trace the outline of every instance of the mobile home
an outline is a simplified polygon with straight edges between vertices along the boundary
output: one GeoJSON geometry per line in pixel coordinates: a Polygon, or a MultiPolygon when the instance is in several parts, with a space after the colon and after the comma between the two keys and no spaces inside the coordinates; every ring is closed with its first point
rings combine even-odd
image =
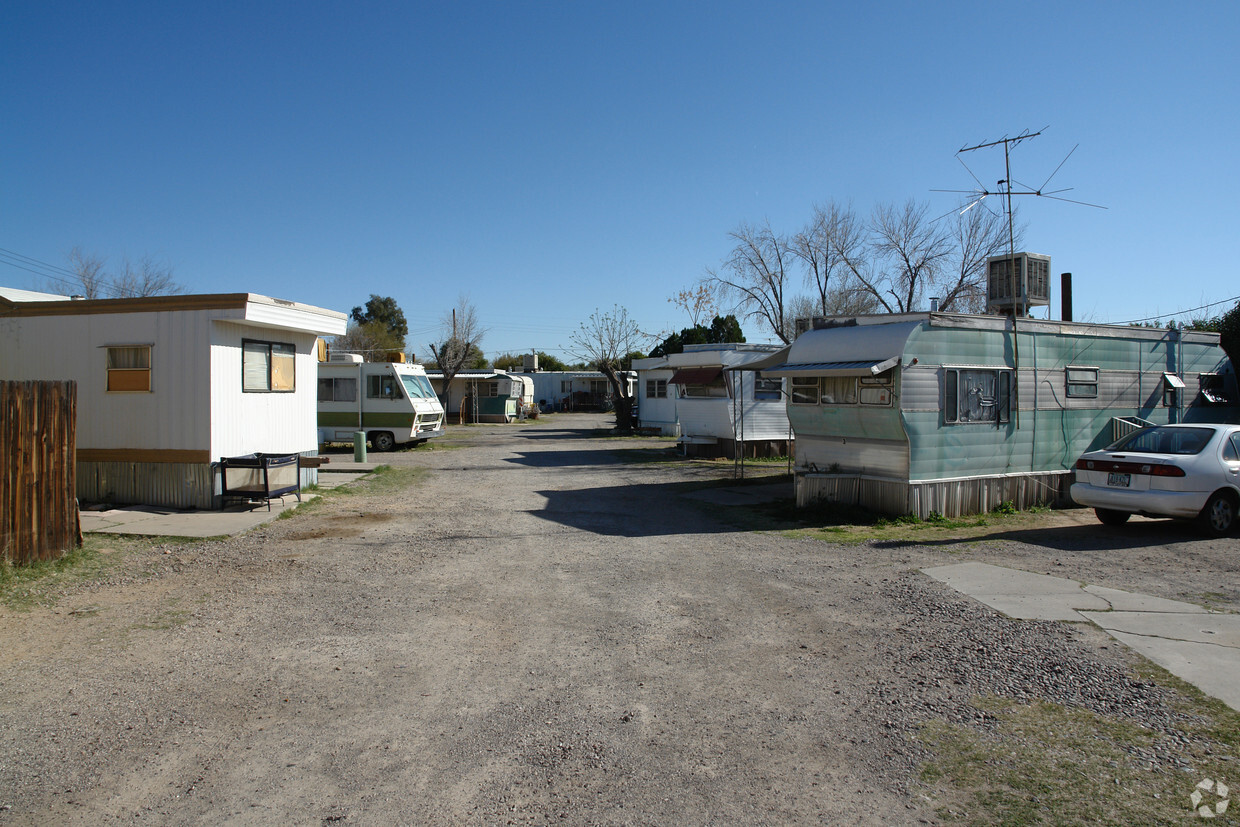
{"type": "MultiPolygon", "coordinates": [[[[533,380],[535,399],[542,409],[548,411],[603,411],[611,409],[613,392],[609,381],[601,371],[540,371],[523,374],[533,380]]],[[[636,374],[632,371],[618,371],[618,378],[626,383],[630,397],[634,396],[636,374]]]]}
{"type": "Polygon", "coordinates": [[[1226,415],[1226,398],[1211,403],[1197,388],[1234,386],[1217,334],[992,316],[921,313],[832,319],[796,338],[785,361],[762,371],[763,376],[788,380],[787,414],[796,435],[795,487],[798,506],[822,500],[860,505],[882,513],[953,516],[987,511],[1008,500],[1020,507],[1065,500],[1073,463],[1083,451],[1108,444],[1125,431],[1147,422],[1164,423],[1226,415]]]}
{"type": "Polygon", "coordinates": [[[783,381],[743,368],[767,360],[781,350],[779,345],[747,344],[700,344],[686,346],[684,352],[667,356],[668,365],[673,372],[667,383],[676,389],[675,409],[680,431],[679,441],[688,455],[736,457],[741,456],[778,456],[788,453],[791,433],[783,395],[783,381]]]}
{"type": "Polygon", "coordinates": [[[501,370],[465,371],[455,374],[445,390],[443,372],[429,371],[427,375],[436,392],[445,401],[447,416],[454,422],[510,422],[528,413],[533,399],[533,383],[521,374],[511,374],[501,370]]]}
{"type": "Polygon", "coordinates": [[[421,365],[390,362],[363,362],[361,356],[346,353],[332,355],[331,359],[318,365],[318,431],[320,443],[352,441],[355,432],[363,431],[375,451],[387,451],[406,443],[419,444],[444,433],[444,411],[421,365]]]}
{"type": "Polygon", "coordinates": [[[636,375],[636,384],[639,428],[658,431],[665,436],[680,436],[680,430],[676,409],[676,392],[671,380],[675,372],[669,365],[666,356],[632,360],[632,366],[636,375]]]}
{"type": "MultiPolygon", "coordinates": [[[[259,452],[317,455],[315,404],[317,336],[343,334],[348,320],[343,313],[248,293],[89,300],[22,296],[15,290],[0,295],[0,378],[19,380],[72,380],[77,382],[77,496],[84,501],[209,508],[220,505],[219,459],[259,452]]],[[[301,484],[315,483],[318,469],[302,466],[301,484]]]]}

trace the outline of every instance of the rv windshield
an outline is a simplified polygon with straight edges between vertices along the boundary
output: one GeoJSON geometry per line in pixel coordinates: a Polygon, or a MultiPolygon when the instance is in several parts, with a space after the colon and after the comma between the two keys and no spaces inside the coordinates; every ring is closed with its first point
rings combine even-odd
{"type": "Polygon", "coordinates": [[[426,377],[419,375],[412,375],[402,374],[401,379],[407,393],[411,399],[426,398],[435,398],[435,394],[426,377]]]}

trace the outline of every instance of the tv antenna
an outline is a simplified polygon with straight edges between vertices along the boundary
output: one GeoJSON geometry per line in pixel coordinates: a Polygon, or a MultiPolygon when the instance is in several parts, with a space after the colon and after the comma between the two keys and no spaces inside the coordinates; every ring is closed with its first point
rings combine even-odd
{"type": "Polygon", "coordinates": [[[957,159],[979,186],[975,190],[956,190],[936,189],[930,191],[958,193],[972,196],[973,200],[957,212],[961,215],[977,206],[990,196],[996,195],[1003,199],[1009,233],[1009,262],[1014,256],[1014,235],[1012,201],[1013,196],[1034,196],[1101,209],[1108,209],[1103,206],[1082,201],[1060,197],[1061,193],[1073,191],[1071,187],[1053,190],[1045,189],[1079,146],[1075,145],[1039,188],[1033,188],[1012,179],[1010,157],[1012,148],[1023,142],[1042,135],[1042,130],[1031,132],[1026,130],[1017,135],[961,148],[956,154],[957,159]],[[1005,177],[996,183],[997,189],[992,191],[977,177],[960,156],[965,153],[1002,145],[1004,151],[1005,177]],[[1016,190],[1013,185],[1021,186],[1023,190],[1016,190]]]}
{"type": "MultiPolygon", "coordinates": [[[[1017,135],[961,148],[955,155],[979,187],[974,190],[931,190],[938,192],[955,192],[972,196],[972,201],[958,211],[958,215],[962,215],[980,204],[993,194],[1003,198],[1008,227],[1009,243],[1007,268],[1010,281],[1010,293],[1012,300],[1013,356],[1015,372],[1019,376],[1019,338],[1017,334],[1018,298],[1025,290],[1018,290],[1016,260],[1014,248],[1014,223],[1012,205],[1012,196],[1034,196],[1101,209],[1108,209],[1103,206],[1082,201],[1060,197],[1062,193],[1069,192],[1072,188],[1046,190],[1051,181],[1079,146],[1075,145],[1047,178],[1040,187],[1034,188],[1013,180],[1010,160],[1011,150],[1018,145],[1041,135],[1045,127],[1037,132],[1023,131],[1017,135]],[[1005,177],[996,183],[997,189],[992,191],[977,177],[960,156],[966,153],[998,146],[1004,147],[1005,177]],[[1013,185],[1023,187],[1017,191],[1013,185]]],[[[1013,413],[1015,428],[1020,428],[1019,405],[1015,405],[1013,413]]]]}

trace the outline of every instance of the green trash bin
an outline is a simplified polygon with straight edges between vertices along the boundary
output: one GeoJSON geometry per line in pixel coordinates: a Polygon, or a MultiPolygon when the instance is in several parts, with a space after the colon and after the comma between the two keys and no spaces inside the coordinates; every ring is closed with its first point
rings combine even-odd
{"type": "Polygon", "coordinates": [[[367,446],[366,448],[367,437],[365,431],[357,431],[353,433],[354,455],[354,462],[367,462],[367,446]]]}

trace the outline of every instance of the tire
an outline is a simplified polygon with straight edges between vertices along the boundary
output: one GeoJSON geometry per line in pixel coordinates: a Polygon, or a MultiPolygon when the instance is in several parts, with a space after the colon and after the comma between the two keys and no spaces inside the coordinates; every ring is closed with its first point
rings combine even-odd
{"type": "Polygon", "coordinates": [[[1127,512],[1100,508],[1095,508],[1096,517],[1105,525],[1112,526],[1117,526],[1122,525],[1128,521],[1131,515],[1127,512]]]}
{"type": "Polygon", "coordinates": [[[372,448],[377,452],[385,452],[392,451],[395,447],[396,443],[392,434],[385,432],[377,432],[371,435],[372,448]]]}
{"type": "Polygon", "coordinates": [[[1231,533],[1236,526],[1237,520],[1237,498],[1227,491],[1220,491],[1215,493],[1210,497],[1198,518],[1198,524],[1205,533],[1213,537],[1223,537],[1231,533]]]}

